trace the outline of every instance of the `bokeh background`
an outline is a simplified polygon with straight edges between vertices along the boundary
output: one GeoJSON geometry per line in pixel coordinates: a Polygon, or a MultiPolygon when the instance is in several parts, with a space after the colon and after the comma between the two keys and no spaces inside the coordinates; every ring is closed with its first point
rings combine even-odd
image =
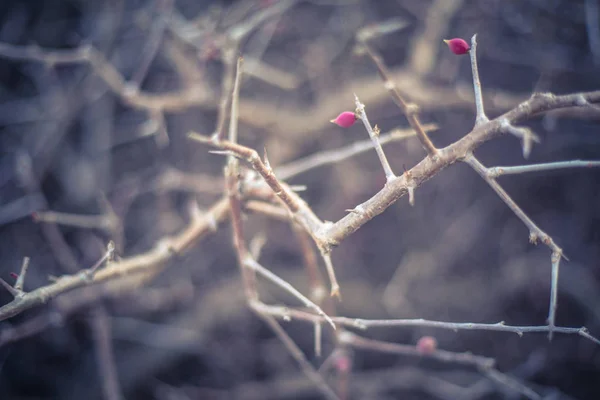
{"type": "MultiPolygon", "coordinates": [[[[440,126],[431,136],[437,147],[447,145],[468,133],[475,122],[469,59],[450,54],[441,39],[478,35],[479,66],[488,116],[495,117],[536,92],[572,93],[600,87],[600,12],[597,0],[437,0],[194,1],[190,0],[6,1],[0,3],[0,42],[54,49],[93,45],[129,83],[119,91],[110,87],[87,62],[56,65],[0,58],[0,276],[10,282],[25,256],[32,258],[26,289],[41,287],[50,278],[92,266],[112,238],[123,257],[149,250],[161,237],[180,231],[189,219],[187,204],[193,199],[205,210],[221,196],[224,159],[185,139],[190,129],[209,134],[215,129],[223,71],[219,48],[222,38],[272,6],[282,8],[249,33],[240,46],[248,72],[241,91],[240,142],[260,150],[265,147],[274,166],[368,138],[359,125],[343,130],[329,123],[339,112],[353,109],[353,91],[365,102],[370,119],[384,131],[409,126],[385,90],[372,63],[355,51],[355,35],[361,27],[388,24],[401,28],[373,41],[404,94],[421,106],[422,121],[440,126]],[[192,92],[197,100],[159,113],[132,106],[122,95],[136,86],[147,93],[192,92]],[[46,210],[90,216],[87,228],[35,221],[46,210]]],[[[98,335],[110,334],[121,390],[126,399],[315,399],[320,397],[274,335],[245,305],[228,225],[174,261],[148,285],[84,303],[88,288],[0,323],[0,332],[29,323],[40,331],[18,340],[3,340],[0,349],[0,399],[103,399],[97,356],[98,335]]],[[[419,188],[412,208],[405,197],[343,242],[332,254],[344,295],[338,315],[366,318],[422,318],[461,322],[499,322],[517,325],[544,325],[550,293],[550,251],[528,243],[528,231],[480,178],[465,165],[453,165],[419,188]]],[[[600,336],[600,170],[578,169],[504,177],[499,181],[537,224],[554,238],[570,259],[560,269],[558,325],[585,327],[600,336]]],[[[542,395],[555,399],[600,399],[600,347],[580,337],[559,335],[549,342],[544,334],[524,335],[415,328],[377,328],[366,333],[369,337],[413,345],[422,335],[434,335],[441,348],[496,357],[498,369],[522,381],[542,395]]],[[[452,398],[520,398],[514,392],[491,384],[476,371],[428,360],[355,351],[350,398],[407,399],[452,398]],[[481,393],[439,388],[442,381],[463,387],[482,385],[481,393]]],[[[486,166],[578,159],[600,159],[599,110],[589,109],[540,115],[527,123],[542,140],[524,161],[518,139],[506,136],[483,145],[476,153],[486,166]]],[[[373,151],[298,175],[289,183],[307,186],[302,196],[321,218],[334,221],[381,189],[385,178],[373,151]]],[[[249,239],[261,233],[267,238],[260,262],[306,292],[308,286],[299,246],[289,225],[250,214],[246,223],[249,239]]],[[[397,174],[419,162],[425,154],[415,138],[385,146],[397,174]]],[[[316,366],[324,359],[314,356],[312,326],[292,321],[283,326],[316,366]]],[[[268,302],[295,304],[279,290],[263,284],[262,291],[268,302]]],[[[330,331],[324,337],[325,355],[334,348],[330,331]]],[[[0,305],[10,301],[10,293],[0,290],[0,305]]]]}

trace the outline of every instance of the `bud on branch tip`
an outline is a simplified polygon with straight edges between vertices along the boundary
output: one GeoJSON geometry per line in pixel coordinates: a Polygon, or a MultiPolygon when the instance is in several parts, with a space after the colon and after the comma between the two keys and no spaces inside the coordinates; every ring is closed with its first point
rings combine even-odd
{"type": "Polygon", "coordinates": [[[349,127],[353,125],[357,119],[356,113],[348,111],[345,111],[338,115],[335,119],[329,121],[341,127],[345,128],[349,127]]]}
{"type": "Polygon", "coordinates": [[[464,40],[460,38],[452,38],[454,39],[444,40],[444,41],[448,46],[449,48],[454,54],[459,55],[465,54],[469,52],[470,48],[469,44],[464,40]]]}

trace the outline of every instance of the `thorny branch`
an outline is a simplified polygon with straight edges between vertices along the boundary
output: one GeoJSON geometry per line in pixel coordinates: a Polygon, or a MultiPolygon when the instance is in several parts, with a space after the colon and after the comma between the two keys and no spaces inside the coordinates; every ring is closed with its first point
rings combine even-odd
{"type": "MultiPolygon", "coordinates": [[[[132,279],[126,284],[132,287],[146,283],[159,273],[174,256],[184,251],[212,232],[227,218],[231,218],[233,241],[249,307],[267,323],[300,365],[302,370],[327,398],[339,398],[277,321],[294,319],[309,322],[315,326],[315,351],[321,352],[321,323],[327,323],[336,329],[337,345],[408,355],[419,355],[414,347],[364,338],[345,330],[381,327],[425,327],[456,330],[486,330],[522,334],[538,332],[579,335],[600,345],[600,341],[584,328],[559,327],[555,324],[558,290],[559,267],[563,252],[550,236],[537,226],[495,180],[500,175],[564,168],[600,166],[600,161],[570,161],[509,167],[485,167],[473,154],[481,144],[503,135],[512,134],[522,139],[524,157],[528,156],[537,137],[527,128],[517,127],[519,123],[544,112],[575,107],[587,108],[600,103],[600,91],[557,96],[549,93],[538,93],[502,115],[490,120],[485,113],[476,55],[477,42],[474,34],[470,54],[476,112],[474,128],[457,141],[443,148],[436,148],[427,134],[431,126],[423,125],[418,118],[418,106],[407,101],[399,91],[381,57],[367,41],[373,37],[359,32],[356,37],[375,64],[391,97],[405,115],[427,155],[423,160],[400,176],[395,175],[382,149],[382,142],[392,140],[379,135],[377,126],[371,126],[363,104],[355,97],[357,115],[364,123],[372,142],[334,154],[339,160],[372,148],[377,152],[387,180],[386,185],[369,199],[353,208],[349,214],[334,223],[319,219],[310,207],[284,180],[294,175],[333,161],[325,152],[303,162],[280,167],[277,177],[265,154],[262,158],[257,151],[238,143],[239,96],[242,73],[242,59],[234,62],[243,39],[264,21],[289,9],[296,1],[278,2],[223,33],[220,55],[225,68],[216,128],[212,136],[190,133],[191,139],[212,147],[228,156],[224,175],[226,195],[202,215],[194,211],[188,226],[179,234],[165,238],[145,253],[117,261],[113,260],[114,245],[111,241],[104,256],[93,266],[80,272],[60,277],[54,282],[28,292],[23,289],[30,260],[26,257],[13,287],[0,277],[0,283],[15,299],[0,308],[0,320],[4,320],[74,289],[102,283],[117,286],[126,279],[132,279]],[[306,238],[311,237],[322,256],[331,284],[331,295],[340,296],[331,256],[332,249],[407,193],[414,202],[414,189],[456,162],[464,162],[476,171],[529,229],[531,242],[540,241],[551,249],[552,275],[548,325],[532,326],[514,326],[503,323],[460,323],[414,319],[369,319],[349,318],[327,313],[321,308],[322,297],[316,293],[322,288],[316,262],[306,238]],[[298,231],[312,285],[314,301],[259,263],[246,244],[243,227],[243,211],[256,211],[276,218],[289,220],[298,231]],[[283,289],[302,302],[304,309],[263,304],[260,300],[256,284],[257,274],[283,289]],[[241,187],[252,186],[270,189],[270,196],[248,199],[241,187]],[[263,180],[257,181],[240,166],[239,159],[246,161],[263,180]],[[224,139],[227,116],[229,120],[228,140],[224,139]]],[[[149,43],[143,66],[129,83],[95,47],[87,46],[72,50],[46,51],[34,46],[23,47],[0,43],[0,55],[6,58],[37,61],[50,65],[86,62],[127,105],[152,112],[183,109],[211,101],[211,93],[199,84],[172,93],[150,94],[138,89],[164,30],[170,29],[183,38],[185,34],[175,29],[170,16],[165,16],[156,30],[156,37],[149,43]]],[[[491,378],[532,398],[539,398],[536,393],[493,369],[494,360],[481,356],[437,350],[428,355],[439,360],[475,366],[491,378]]],[[[101,351],[99,363],[103,376],[113,376],[104,388],[107,398],[117,398],[120,389],[114,385],[114,361],[101,357],[112,354],[110,331],[106,315],[95,315],[96,337],[101,351]]],[[[82,226],[98,226],[109,223],[106,218],[72,216],[46,212],[42,217],[82,226]]],[[[165,1],[163,5],[170,8],[173,2],[165,1]]]]}

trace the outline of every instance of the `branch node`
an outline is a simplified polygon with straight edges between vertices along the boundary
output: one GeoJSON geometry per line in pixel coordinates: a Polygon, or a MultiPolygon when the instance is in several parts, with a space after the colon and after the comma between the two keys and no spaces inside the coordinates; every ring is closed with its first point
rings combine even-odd
{"type": "Polygon", "coordinates": [[[530,232],[529,237],[529,242],[532,244],[537,245],[539,238],[536,232],[530,232]]]}
{"type": "Polygon", "coordinates": [[[388,182],[396,177],[390,166],[382,147],[378,137],[379,135],[379,129],[376,124],[375,128],[372,127],[369,121],[366,113],[364,104],[361,103],[357,95],[354,93],[356,109],[355,113],[358,118],[362,121],[373,143],[380,162],[384,171],[386,178],[388,182]]]}

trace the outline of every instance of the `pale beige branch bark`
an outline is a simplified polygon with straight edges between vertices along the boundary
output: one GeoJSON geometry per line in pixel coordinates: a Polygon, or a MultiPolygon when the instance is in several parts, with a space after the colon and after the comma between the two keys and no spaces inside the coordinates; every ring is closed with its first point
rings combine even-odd
{"type": "Polygon", "coordinates": [[[192,220],[188,226],[179,234],[162,240],[152,249],[144,253],[114,262],[104,268],[100,269],[90,278],[83,274],[66,275],[58,278],[55,282],[23,294],[4,306],[0,307],[0,321],[16,315],[28,309],[45,303],[49,300],[63,293],[79,287],[115,279],[145,270],[151,270],[158,273],[165,264],[175,255],[187,249],[208,234],[214,231],[218,224],[225,220],[229,210],[228,203],[225,199],[216,203],[207,213],[192,220]]]}

